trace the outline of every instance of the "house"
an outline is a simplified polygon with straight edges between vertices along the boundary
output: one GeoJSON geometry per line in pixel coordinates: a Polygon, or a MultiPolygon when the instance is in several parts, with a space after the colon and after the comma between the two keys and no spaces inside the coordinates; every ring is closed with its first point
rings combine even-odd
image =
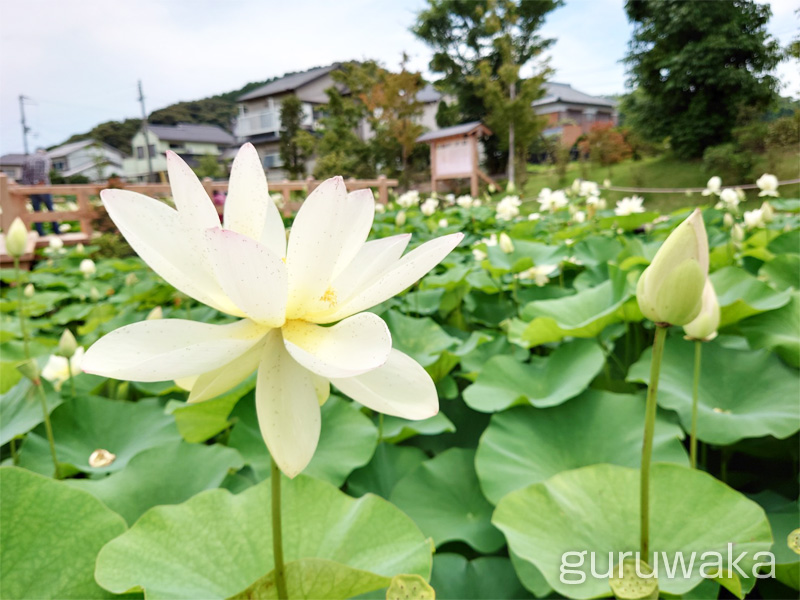
{"type": "Polygon", "coordinates": [[[532,105],[536,113],[547,117],[547,124],[543,136],[559,136],[565,146],[572,147],[581,135],[588,133],[594,123],[603,123],[610,122],[616,125],[618,121],[617,103],[609,99],[584,93],[572,88],[569,84],[549,82],[544,85],[546,91],[543,97],[533,102],[532,105]]]}
{"type": "Polygon", "coordinates": [[[113,175],[122,175],[124,154],[118,150],[106,144],[90,139],[64,144],[47,152],[54,171],[62,177],[83,176],[93,182],[106,180],[113,175]]]}
{"type": "MultiPolygon", "coordinates": [[[[239,114],[233,131],[240,143],[250,142],[255,146],[262,160],[263,165],[270,178],[284,178],[279,150],[280,131],[281,127],[280,116],[281,101],[289,95],[295,95],[301,100],[304,114],[303,126],[310,130],[314,128],[321,113],[320,109],[329,101],[325,91],[336,84],[331,76],[332,72],[340,67],[338,63],[284,76],[239,97],[239,114]]],[[[309,171],[313,170],[313,160],[307,166],[309,171]]]]}
{"type": "MultiPolygon", "coordinates": [[[[332,72],[340,68],[339,62],[331,65],[285,76],[243,95],[238,99],[239,114],[233,131],[239,143],[250,142],[255,146],[262,160],[263,165],[269,179],[284,179],[287,175],[281,168],[280,149],[280,111],[283,98],[294,94],[301,100],[304,113],[303,127],[312,130],[317,128],[319,119],[323,116],[328,97],[325,91],[335,86],[347,94],[345,89],[333,79],[332,72]]],[[[437,130],[436,115],[442,95],[428,84],[418,94],[418,99],[424,104],[420,122],[429,130],[437,130]]],[[[367,121],[363,119],[356,131],[361,139],[368,139],[373,135],[367,121]]],[[[314,164],[313,158],[306,165],[307,172],[313,172],[314,164]]]]}
{"type": "Polygon", "coordinates": [[[171,150],[177,153],[191,166],[197,166],[200,157],[210,155],[220,159],[228,148],[235,144],[236,140],[230,133],[215,125],[181,123],[177,125],[148,125],[146,131],[140,129],[132,139],[133,156],[124,160],[124,174],[127,179],[133,181],[147,181],[151,163],[153,173],[167,173],[166,151],[171,150]]]}
{"type": "Polygon", "coordinates": [[[19,153],[13,153],[0,156],[0,171],[15,181],[19,181],[22,175],[22,168],[26,155],[19,153]]]}

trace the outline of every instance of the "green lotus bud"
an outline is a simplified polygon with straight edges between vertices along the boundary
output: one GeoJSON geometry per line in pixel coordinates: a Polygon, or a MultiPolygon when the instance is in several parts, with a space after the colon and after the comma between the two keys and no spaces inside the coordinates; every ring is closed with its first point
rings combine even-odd
{"type": "Polygon", "coordinates": [[[25,287],[23,292],[25,297],[29,298],[33,297],[35,292],[35,288],[33,284],[31,283],[30,283],[25,287]]]}
{"type": "Polygon", "coordinates": [[[157,306],[151,310],[146,317],[145,320],[157,320],[163,318],[163,310],[161,306],[157,306]]]}
{"type": "Polygon", "coordinates": [[[516,187],[514,183],[515,182],[509,181],[506,188],[506,193],[510,194],[514,194],[516,191],[516,187]]]}
{"type": "Polygon", "coordinates": [[[39,380],[40,374],[40,370],[37,362],[31,358],[17,365],[17,370],[24,376],[36,384],[39,380]]]}
{"type": "Polygon", "coordinates": [[[773,221],[775,215],[775,211],[771,205],[768,201],[764,201],[761,207],[762,217],[765,222],[769,222],[773,221]]]}
{"type": "Polygon", "coordinates": [[[18,217],[13,221],[8,230],[6,237],[6,249],[9,255],[15,258],[19,258],[25,253],[27,242],[28,231],[21,219],[18,217]]]}
{"type": "Polygon", "coordinates": [[[499,247],[504,253],[509,254],[514,251],[514,246],[512,241],[510,237],[504,232],[499,235],[499,247]]]}
{"type": "Polygon", "coordinates": [[[731,238],[734,242],[739,243],[743,242],[744,236],[744,230],[739,223],[735,223],[731,229],[731,238]]]}
{"type": "Polygon", "coordinates": [[[124,284],[129,287],[130,287],[137,283],[139,281],[135,273],[130,273],[125,277],[124,284]]]}
{"type": "Polygon", "coordinates": [[[97,302],[101,299],[101,295],[97,288],[93,286],[90,291],[89,297],[93,302],[97,302]]]}
{"type": "Polygon", "coordinates": [[[696,340],[709,341],[713,339],[717,336],[717,330],[720,324],[721,314],[717,296],[710,280],[706,279],[705,285],[702,298],[702,307],[699,315],[692,321],[683,327],[688,338],[696,340]]]}
{"type": "Polygon", "coordinates": [[[723,223],[726,228],[730,228],[734,225],[735,221],[732,214],[727,212],[724,215],[723,219],[723,223]]]}
{"type": "Polygon", "coordinates": [[[399,211],[396,216],[395,223],[397,227],[402,227],[406,222],[406,213],[403,211],[399,211]]]}
{"type": "Polygon", "coordinates": [[[60,339],[57,354],[66,358],[71,358],[74,354],[77,348],[77,342],[74,336],[69,329],[65,329],[60,339]]]}
{"type": "Polygon", "coordinates": [[[677,325],[686,325],[697,317],[702,307],[702,295],[708,272],[709,256],[708,241],[701,213],[698,209],[673,231],[658,251],[651,264],[642,274],[637,285],[637,300],[643,315],[657,323],[677,325]]]}

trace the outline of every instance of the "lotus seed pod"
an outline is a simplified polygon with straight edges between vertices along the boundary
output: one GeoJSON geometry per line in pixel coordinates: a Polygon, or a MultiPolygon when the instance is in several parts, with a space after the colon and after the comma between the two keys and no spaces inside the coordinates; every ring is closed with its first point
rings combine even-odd
{"type": "Polygon", "coordinates": [[[15,258],[19,258],[24,254],[26,249],[28,232],[24,224],[21,219],[17,216],[10,226],[6,236],[6,249],[9,255],[15,258]]]}
{"type": "Polygon", "coordinates": [[[642,313],[649,319],[657,323],[677,325],[686,325],[697,317],[702,307],[702,295],[708,272],[709,257],[707,236],[700,210],[695,210],[692,215],[677,227],[670,235],[658,251],[651,264],[642,274],[637,285],[637,300],[642,313]]]}
{"type": "Polygon", "coordinates": [[[33,284],[29,283],[24,289],[24,293],[23,291],[25,297],[29,298],[33,297],[35,292],[35,288],[33,284]]]}
{"type": "Polygon", "coordinates": [[[59,342],[58,350],[57,354],[66,358],[71,358],[74,354],[77,348],[77,342],[74,336],[69,329],[65,329],[63,332],[59,342]]]}
{"type": "Polygon", "coordinates": [[[611,577],[609,579],[609,584],[616,598],[620,600],[655,600],[659,597],[658,588],[658,581],[651,568],[643,560],[626,559],[614,566],[611,577]]]}
{"type": "Polygon", "coordinates": [[[514,246],[512,241],[510,237],[504,232],[499,235],[499,247],[504,253],[509,254],[514,251],[514,246]]]}
{"type": "Polygon", "coordinates": [[[716,294],[710,279],[706,279],[702,300],[702,307],[699,315],[691,322],[684,326],[684,330],[690,339],[709,341],[716,337],[720,322],[721,314],[720,308],[716,294]]]}

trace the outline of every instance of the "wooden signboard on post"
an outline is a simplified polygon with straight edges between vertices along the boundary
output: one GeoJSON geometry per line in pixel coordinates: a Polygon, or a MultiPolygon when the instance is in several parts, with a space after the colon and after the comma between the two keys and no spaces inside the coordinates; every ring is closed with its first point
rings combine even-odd
{"type": "Polygon", "coordinates": [[[470,179],[471,196],[477,197],[479,192],[478,186],[480,178],[490,184],[494,183],[492,179],[481,170],[479,164],[478,141],[481,136],[491,135],[491,131],[479,121],[476,121],[427,133],[417,138],[417,142],[424,142],[430,144],[431,158],[431,184],[432,192],[436,192],[438,180],[470,179]]]}

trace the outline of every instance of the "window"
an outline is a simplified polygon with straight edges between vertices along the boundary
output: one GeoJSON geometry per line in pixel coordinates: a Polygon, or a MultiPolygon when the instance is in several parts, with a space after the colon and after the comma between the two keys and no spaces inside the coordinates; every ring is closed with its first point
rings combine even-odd
{"type": "Polygon", "coordinates": [[[272,153],[264,156],[262,163],[265,169],[279,168],[283,165],[279,153],[272,153]]]}
{"type": "Polygon", "coordinates": [[[156,151],[155,146],[154,144],[150,144],[149,146],[148,144],[148,152],[150,157],[155,157],[156,155],[156,151]]]}
{"type": "Polygon", "coordinates": [[[52,167],[57,171],[62,171],[66,170],[67,166],[66,161],[64,160],[57,160],[59,161],[54,161],[52,167]]]}
{"type": "Polygon", "coordinates": [[[140,146],[138,146],[137,148],[136,146],[136,151],[137,159],[143,159],[144,157],[144,148],[140,146]]]}

